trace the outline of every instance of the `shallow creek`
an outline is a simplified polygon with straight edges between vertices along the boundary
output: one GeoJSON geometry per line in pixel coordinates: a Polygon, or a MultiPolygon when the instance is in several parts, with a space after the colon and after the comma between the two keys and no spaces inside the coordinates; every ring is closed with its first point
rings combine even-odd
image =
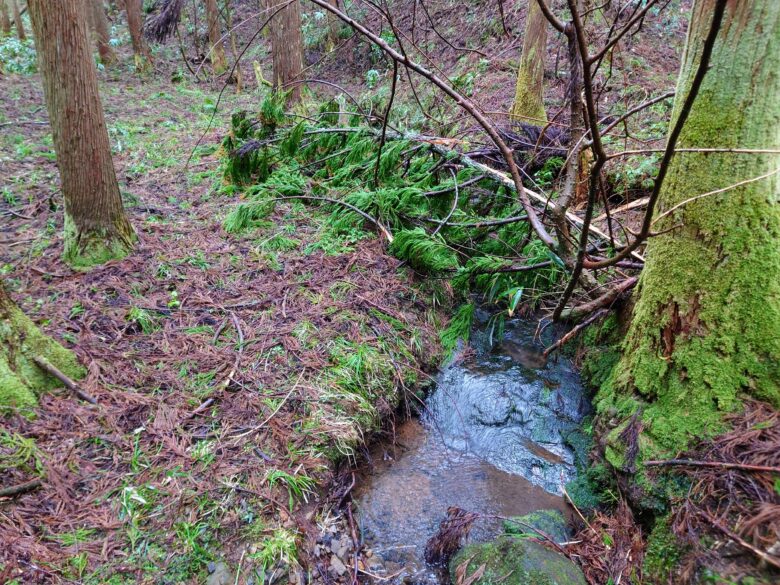
{"type": "MultiPolygon", "coordinates": [[[[533,340],[537,322],[515,321],[507,324],[503,342],[492,348],[486,332],[486,315],[478,315],[468,357],[445,366],[439,375],[436,388],[428,397],[424,415],[398,426],[394,444],[378,444],[372,451],[372,466],[356,489],[360,525],[364,541],[382,561],[385,575],[399,574],[396,580],[417,583],[438,583],[441,577],[422,560],[425,543],[436,532],[450,505],[489,517],[475,523],[469,541],[485,541],[501,532],[501,520],[496,516],[517,516],[541,509],[558,509],[569,515],[561,494],[561,486],[576,474],[574,449],[580,423],[591,407],[568,358],[559,357],[546,364],[541,358],[542,344],[533,340]]],[[[552,331],[543,335],[544,343],[552,343],[552,331]]]]}

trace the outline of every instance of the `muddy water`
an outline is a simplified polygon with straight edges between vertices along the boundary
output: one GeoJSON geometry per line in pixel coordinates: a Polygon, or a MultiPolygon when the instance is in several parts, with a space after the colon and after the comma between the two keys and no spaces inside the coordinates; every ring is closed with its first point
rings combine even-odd
{"type": "MultiPolygon", "coordinates": [[[[373,466],[358,487],[357,496],[363,540],[383,560],[385,576],[400,573],[394,582],[437,583],[441,577],[422,560],[425,543],[435,533],[449,506],[457,506],[489,517],[476,523],[469,540],[484,541],[501,532],[501,521],[494,517],[521,515],[540,509],[555,508],[569,514],[561,495],[561,484],[573,479],[576,472],[573,445],[581,422],[590,407],[570,362],[562,357],[547,364],[541,355],[542,343],[534,340],[536,322],[508,323],[503,340],[497,345],[488,339],[484,314],[481,321],[472,336],[470,357],[445,366],[439,376],[438,384],[427,400],[426,411],[420,420],[409,421],[398,427],[394,444],[378,445],[372,452],[373,466]]],[[[543,341],[551,344],[551,331],[543,341]]]]}

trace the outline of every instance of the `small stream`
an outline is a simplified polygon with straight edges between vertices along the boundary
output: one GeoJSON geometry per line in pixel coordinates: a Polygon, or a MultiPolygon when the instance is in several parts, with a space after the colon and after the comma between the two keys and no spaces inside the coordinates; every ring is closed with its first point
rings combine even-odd
{"type": "MultiPolygon", "coordinates": [[[[568,358],[560,357],[545,364],[541,354],[544,345],[534,340],[536,321],[507,322],[503,341],[492,348],[487,333],[487,314],[477,314],[468,357],[445,366],[439,375],[437,386],[428,398],[424,416],[398,426],[394,444],[379,444],[372,450],[372,467],[359,484],[356,493],[363,540],[381,560],[385,575],[399,574],[395,582],[437,584],[442,576],[424,562],[423,553],[427,540],[435,534],[450,505],[488,516],[518,516],[540,509],[557,509],[570,514],[561,496],[561,486],[576,476],[575,449],[582,419],[590,412],[590,403],[568,358]]],[[[469,541],[485,541],[501,532],[501,519],[490,518],[476,522],[469,541]]],[[[553,342],[554,332],[544,333],[544,344],[553,342]]]]}

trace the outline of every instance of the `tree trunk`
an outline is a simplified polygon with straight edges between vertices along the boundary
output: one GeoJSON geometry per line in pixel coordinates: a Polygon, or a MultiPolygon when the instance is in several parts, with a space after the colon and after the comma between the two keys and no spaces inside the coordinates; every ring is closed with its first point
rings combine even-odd
{"type": "Polygon", "coordinates": [[[0,0],[0,30],[3,34],[7,35],[11,33],[11,25],[9,13],[7,4],[6,0],[0,0]]]}
{"type": "Polygon", "coordinates": [[[234,60],[235,66],[233,70],[232,81],[234,81],[236,85],[236,93],[241,93],[243,86],[243,78],[239,58],[239,52],[237,48],[236,36],[233,30],[233,20],[232,13],[228,1],[225,5],[226,19],[226,24],[228,31],[232,56],[234,60]]]}
{"type": "Polygon", "coordinates": [[[287,104],[298,103],[301,99],[301,84],[287,85],[291,82],[299,78],[302,71],[302,47],[300,2],[295,0],[276,14],[270,24],[273,64],[274,88],[278,91],[290,91],[287,104]]]}
{"type": "MultiPolygon", "coordinates": [[[[599,397],[599,410],[626,417],[641,408],[644,431],[640,444],[645,455],[675,453],[693,439],[719,430],[723,412],[739,408],[741,396],[750,395],[780,407],[780,180],[780,157],[776,154],[677,153],[661,191],[657,215],[672,211],[653,226],[658,231],[675,228],[650,240],[633,315],[621,359],[599,397]],[[774,175],[735,188],[729,187],[774,171],[774,175]],[[720,189],[729,190],[690,201],[694,197],[720,189]]],[[[779,149],[780,140],[780,3],[775,0],[742,0],[728,2],[709,68],[679,140],[678,148],[728,148],[779,149]]],[[[677,119],[699,62],[716,0],[695,0],[672,118],[677,119]]],[[[607,456],[613,464],[620,466],[619,427],[612,432],[607,456]]]]}
{"type": "Polygon", "coordinates": [[[135,233],[124,212],[110,152],[108,134],[98,91],[97,78],[89,45],[82,0],[59,0],[57,10],[51,10],[48,0],[28,0],[39,63],[65,203],[65,226],[64,259],[75,267],[86,267],[126,255],[135,240],[135,233]]]}
{"type": "Polygon", "coordinates": [[[58,382],[36,366],[32,359],[41,356],[71,378],[81,378],[85,372],[78,363],[74,355],[52,339],[42,334],[37,326],[17,307],[0,282],[0,407],[11,407],[22,408],[35,406],[37,402],[36,396],[41,392],[59,386],[58,382]]]}
{"type": "MultiPolygon", "coordinates": [[[[327,12],[326,18],[327,16],[328,29],[326,47],[329,51],[334,49],[338,42],[341,25],[341,21],[337,16],[330,12],[327,12]]],[[[328,0],[328,3],[332,6],[337,9],[339,8],[339,0],[328,0]]]]}
{"type": "Polygon", "coordinates": [[[536,0],[529,0],[521,58],[518,73],[514,100],[510,113],[512,120],[543,126],[547,121],[543,100],[544,63],[547,47],[547,21],[536,0]]]}
{"type": "Polygon", "coordinates": [[[26,35],[23,21],[17,0],[11,0],[11,4],[13,13],[14,22],[17,33],[18,38],[21,40],[26,40],[26,35]]]}
{"type": "Polygon", "coordinates": [[[137,71],[146,71],[151,67],[152,61],[150,49],[143,36],[142,31],[143,22],[142,11],[142,0],[125,0],[125,7],[129,31],[134,54],[135,65],[137,71]]]}
{"type": "Polygon", "coordinates": [[[110,65],[116,61],[116,56],[114,51],[110,44],[110,40],[109,25],[102,0],[85,0],[87,3],[87,12],[100,58],[100,62],[104,65],[110,65]]]}
{"type": "Polygon", "coordinates": [[[221,30],[218,6],[216,0],[206,0],[206,12],[208,24],[208,32],[210,48],[211,52],[210,57],[214,74],[218,75],[224,72],[227,68],[227,63],[225,55],[224,47],[221,40],[221,30]]]}

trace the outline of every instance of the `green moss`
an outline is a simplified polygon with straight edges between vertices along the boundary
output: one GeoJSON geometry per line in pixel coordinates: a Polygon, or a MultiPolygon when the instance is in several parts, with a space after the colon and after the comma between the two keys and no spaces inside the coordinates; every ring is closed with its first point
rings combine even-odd
{"type": "Polygon", "coordinates": [[[464,577],[468,578],[484,565],[484,571],[481,577],[475,581],[475,585],[486,585],[496,583],[507,585],[585,585],[586,581],[581,570],[564,556],[548,549],[533,540],[508,537],[500,537],[494,542],[467,546],[454,557],[450,564],[450,574],[453,582],[457,582],[456,571],[461,564],[467,563],[464,577]]]}
{"type": "Polygon", "coordinates": [[[32,360],[37,356],[43,357],[67,375],[75,379],[83,377],[84,369],[78,364],[75,355],[50,338],[42,334],[33,322],[16,307],[12,307],[0,323],[0,345],[3,349],[0,353],[0,407],[24,408],[34,406],[37,402],[37,395],[59,385],[58,381],[41,370],[32,360]]]}
{"type": "MultiPolygon", "coordinates": [[[[778,175],[732,188],[734,184],[761,176],[778,168],[778,155],[735,156],[728,153],[689,152],[674,157],[659,198],[658,213],[671,212],[652,227],[664,233],[649,240],[646,263],[636,292],[637,300],[621,358],[597,396],[597,412],[625,419],[641,408],[643,428],[640,457],[665,457],[686,449],[691,440],[709,436],[723,430],[723,414],[740,409],[745,394],[780,407],[780,206],[776,205],[780,181],[778,175]],[[691,201],[691,198],[722,189],[727,190],[691,201]]],[[[780,91],[780,54],[772,48],[772,35],[754,33],[780,18],[780,4],[767,3],[767,14],[741,6],[725,15],[740,26],[724,24],[724,33],[715,45],[709,70],[677,145],[686,148],[770,148],[776,145],[780,103],[775,97],[780,91]]],[[[676,95],[685,95],[698,64],[700,45],[708,27],[707,18],[694,18],[676,95]]],[[[679,115],[679,99],[673,117],[679,115]]]]}
{"type": "Polygon", "coordinates": [[[532,528],[537,529],[552,537],[557,542],[566,542],[570,536],[570,532],[566,520],[559,510],[551,509],[545,510],[538,510],[526,515],[511,518],[504,521],[503,525],[505,533],[509,535],[524,535],[538,538],[539,534],[535,532],[532,528]]]}
{"type": "Polygon", "coordinates": [[[601,387],[610,376],[615,365],[619,362],[621,355],[620,345],[622,341],[622,337],[618,320],[615,315],[611,315],[601,323],[587,328],[582,336],[581,346],[584,350],[580,375],[584,383],[590,388],[597,389],[601,387]]]}
{"type": "Polygon", "coordinates": [[[109,230],[102,228],[97,228],[79,231],[73,219],[69,214],[65,212],[64,227],[64,241],[63,260],[75,269],[87,269],[112,260],[124,258],[132,249],[133,245],[137,238],[132,228],[125,218],[120,219],[116,230],[109,230]]]}
{"type": "Polygon", "coordinates": [[[671,531],[669,515],[657,520],[647,541],[643,566],[644,577],[648,583],[666,583],[670,582],[676,566],[685,553],[685,548],[671,531]]]}

